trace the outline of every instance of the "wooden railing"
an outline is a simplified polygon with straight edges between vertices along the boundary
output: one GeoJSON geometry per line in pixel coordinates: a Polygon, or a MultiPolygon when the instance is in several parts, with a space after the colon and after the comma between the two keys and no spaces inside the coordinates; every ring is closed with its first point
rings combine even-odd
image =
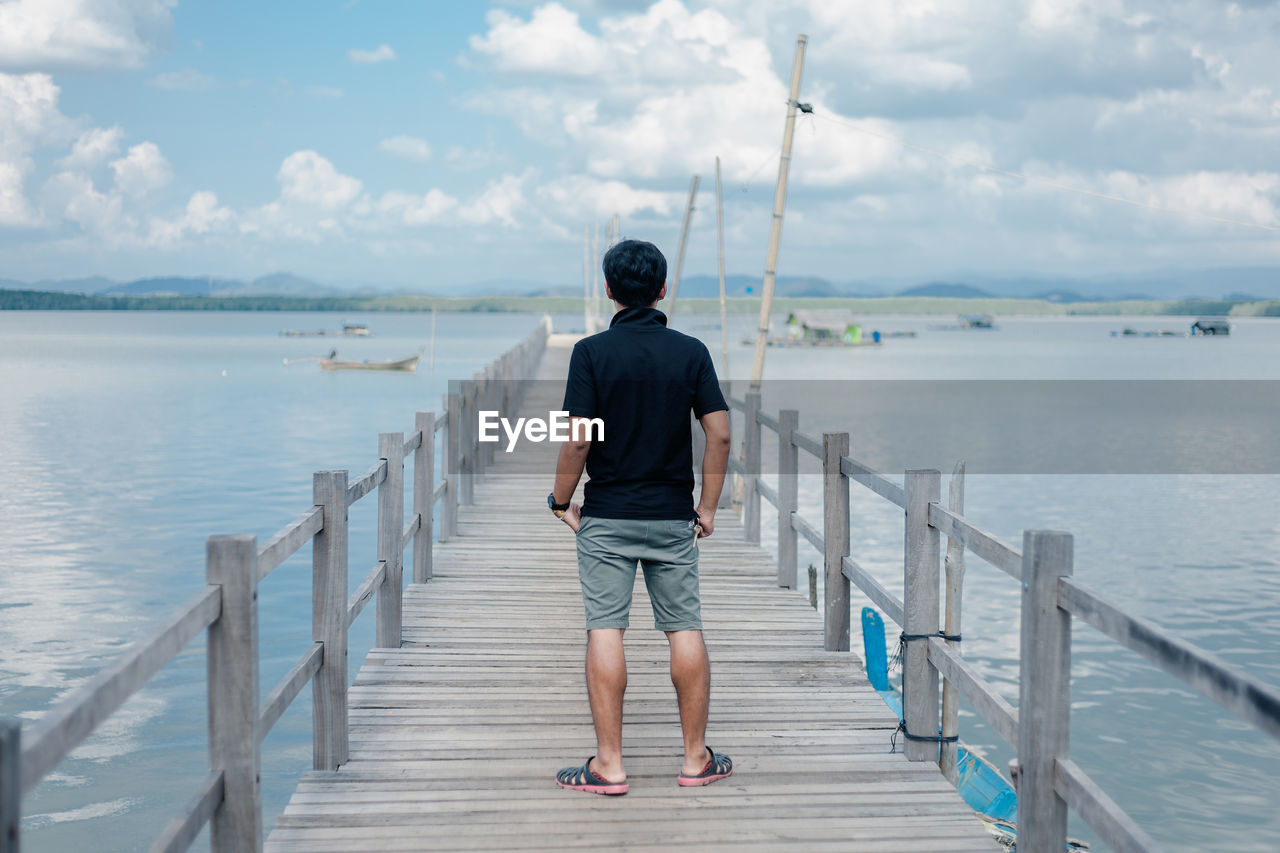
{"type": "Polygon", "coordinates": [[[116,660],[26,728],[15,721],[0,721],[0,853],[17,853],[20,847],[21,799],[200,632],[207,631],[207,684],[210,769],[191,799],[162,831],[151,851],[184,851],[208,823],[213,851],[257,851],[263,846],[260,776],[261,741],[309,682],[313,688],[313,768],[333,771],[348,761],[347,670],[347,629],[376,595],[376,646],[400,647],[403,553],[412,544],[413,582],[424,583],[432,577],[433,517],[436,504],[441,503],[441,541],[456,534],[457,504],[471,502],[471,480],[482,472],[484,461],[473,426],[476,409],[517,405],[525,379],[533,378],[551,328],[546,318],[536,332],[470,379],[454,384],[445,398],[445,413],[417,412],[412,433],[380,433],[378,461],[351,483],[347,471],[320,471],[313,478],[314,504],[260,547],[253,535],[212,536],[207,541],[207,585],[116,660]],[[312,644],[263,701],[259,701],[258,583],[309,542],[312,546],[312,644]],[[377,553],[374,567],[352,595],[348,596],[348,507],[376,490],[378,496],[377,553]],[[404,459],[413,458],[413,508],[407,525],[404,519],[404,459]],[[441,432],[443,479],[437,486],[434,464],[436,432],[441,432]]]}
{"type": "MultiPolygon", "coordinates": [[[[906,731],[924,737],[955,734],[954,700],[939,702],[939,676],[945,691],[961,694],[1018,754],[1011,768],[1018,794],[1017,849],[1033,852],[1064,850],[1068,807],[1079,815],[1116,851],[1149,851],[1161,848],[1068,755],[1072,618],[1088,624],[1273,737],[1280,738],[1280,691],[1149,621],[1133,615],[1072,578],[1074,540],[1069,532],[1025,530],[1020,551],[963,516],[963,473],[953,478],[949,507],[941,505],[941,473],[936,470],[907,470],[902,485],[849,456],[849,433],[823,433],[821,441],[798,430],[799,412],[783,409],[775,419],[763,413],[758,392],[729,399],[732,409],[743,413],[742,460],[730,458],[731,475],[742,476],[744,535],[748,542],[759,543],[761,497],[774,506],[778,515],[778,585],[795,588],[797,534],[824,554],[824,648],[846,652],[850,646],[850,582],[915,640],[904,643],[903,698],[906,731]],[[961,569],[966,550],[1022,583],[1019,701],[1015,709],[943,637],[958,630],[958,594],[945,631],[939,615],[941,538],[947,538],[947,567],[961,569]],[[905,541],[902,597],[896,597],[850,556],[849,483],[856,483],[904,510],[905,541]],[[797,451],[805,451],[822,462],[823,515],[821,530],[797,514],[797,451]],[[778,477],[776,489],[760,477],[762,426],[778,434],[778,477]]],[[[906,741],[906,755],[912,761],[947,760],[947,752],[928,739],[906,741]]]]}

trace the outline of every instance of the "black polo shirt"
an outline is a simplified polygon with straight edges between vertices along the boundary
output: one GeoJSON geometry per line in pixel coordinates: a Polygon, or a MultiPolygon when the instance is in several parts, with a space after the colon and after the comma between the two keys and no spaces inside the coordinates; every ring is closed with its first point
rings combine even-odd
{"type": "Polygon", "coordinates": [[[684,520],[694,518],[692,442],[690,413],[699,418],[713,411],[729,409],[720,390],[711,356],[702,341],[667,328],[665,314],[653,308],[628,308],[616,313],[608,330],[577,342],[572,353],[563,408],[572,416],[603,419],[604,440],[592,442],[585,465],[590,479],[586,485],[583,515],[607,518],[684,520]]]}

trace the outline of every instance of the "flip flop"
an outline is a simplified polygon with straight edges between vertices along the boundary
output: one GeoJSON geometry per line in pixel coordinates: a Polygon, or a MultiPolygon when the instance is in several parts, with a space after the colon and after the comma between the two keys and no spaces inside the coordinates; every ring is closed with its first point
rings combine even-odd
{"type": "Polygon", "coordinates": [[[596,756],[592,756],[581,767],[570,767],[562,769],[556,774],[556,782],[559,787],[573,790],[606,795],[619,795],[626,794],[629,789],[628,781],[611,782],[600,777],[590,769],[590,761],[596,756]]]}
{"type": "Polygon", "coordinates": [[[711,747],[706,747],[710,758],[701,773],[696,776],[677,775],[678,786],[687,787],[704,786],[725,778],[731,775],[733,766],[732,761],[728,756],[714,753],[711,747]]]}

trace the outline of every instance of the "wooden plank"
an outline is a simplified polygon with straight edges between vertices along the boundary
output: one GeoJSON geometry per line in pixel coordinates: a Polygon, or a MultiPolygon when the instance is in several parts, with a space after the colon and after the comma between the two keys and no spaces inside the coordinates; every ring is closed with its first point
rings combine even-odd
{"type": "Polygon", "coordinates": [[[735,398],[726,394],[725,398],[732,411],[735,409],[741,411],[745,410],[746,404],[743,398],[735,398]]]}
{"type": "Polygon", "coordinates": [[[380,647],[399,647],[401,642],[403,577],[403,551],[408,537],[404,531],[404,486],[403,437],[400,432],[379,434],[379,453],[386,465],[386,475],[379,488],[377,549],[379,562],[383,565],[383,580],[378,586],[376,644],[380,647]]]}
{"type": "Polygon", "coordinates": [[[1154,664],[1273,737],[1280,738],[1280,691],[1235,667],[1216,655],[1178,637],[1168,630],[1148,620],[1127,614],[1118,607],[1073,579],[1065,578],[1058,583],[1057,596],[1060,607],[1154,664]]]}
{"type": "Polygon", "coordinates": [[[797,410],[783,410],[779,412],[778,430],[778,489],[777,500],[773,501],[778,512],[777,586],[794,589],[797,585],[797,536],[791,520],[798,507],[798,452],[793,441],[794,432],[798,429],[799,416],[797,410]]]}
{"type": "Polygon", "coordinates": [[[220,770],[213,770],[205,777],[197,793],[170,822],[150,849],[151,853],[185,853],[214,814],[224,798],[224,773],[220,770]]]}
{"type": "Polygon", "coordinates": [[[768,428],[776,433],[780,430],[780,424],[779,420],[768,415],[762,410],[757,413],[757,419],[760,425],[768,428]]]}
{"type": "Polygon", "coordinates": [[[313,678],[313,769],[333,770],[346,763],[348,754],[347,726],[347,573],[348,534],[346,471],[321,471],[313,476],[313,501],[324,511],[324,526],[313,543],[312,616],[312,639],[324,646],[321,668],[313,678]]]}
{"type": "Polygon", "coordinates": [[[779,497],[776,491],[762,478],[756,478],[756,490],[760,497],[768,501],[772,506],[777,507],[779,502],[779,497]]]}
{"type": "Polygon", "coordinates": [[[211,585],[198,592],[148,635],[136,643],[109,665],[72,692],[26,730],[23,739],[21,778],[21,791],[30,791],[76,747],[196,636],[218,618],[221,610],[220,587],[211,585]]]}
{"type": "Polygon", "coordinates": [[[259,713],[258,737],[260,742],[273,727],[280,717],[318,670],[322,662],[323,646],[319,643],[314,643],[303,656],[276,685],[263,703],[259,713]]]}
{"type": "Polygon", "coordinates": [[[438,538],[442,544],[457,535],[458,504],[458,474],[460,463],[458,452],[460,421],[460,400],[458,395],[451,390],[444,398],[446,421],[441,433],[442,447],[441,454],[445,492],[436,498],[443,501],[441,513],[441,528],[438,538]]]}
{"type": "MultiPolygon", "coordinates": [[[[963,581],[965,569],[964,560],[964,543],[948,537],[944,559],[945,581],[944,616],[944,633],[950,637],[961,637],[963,581]]],[[[942,712],[941,733],[944,739],[958,736],[958,689],[944,671],[942,694],[942,712]]],[[[963,516],[964,506],[964,484],[965,462],[959,461],[953,470],[948,489],[948,506],[951,511],[963,516]]],[[[945,777],[954,784],[958,784],[958,742],[952,741],[941,744],[939,765],[945,777]]],[[[947,646],[960,653],[959,641],[946,640],[947,646]]]]}
{"type": "Polygon", "coordinates": [[[209,626],[207,659],[208,681],[208,717],[210,766],[222,776],[223,794],[211,816],[211,847],[215,850],[259,850],[262,845],[262,825],[260,780],[259,687],[256,540],[252,535],[213,536],[207,540],[207,576],[209,583],[221,586],[221,616],[209,626]]]}
{"type": "Polygon", "coordinates": [[[1017,783],[1019,844],[1030,850],[1059,850],[1065,845],[1067,826],[1067,804],[1056,788],[1057,762],[1068,758],[1070,703],[1070,664],[1071,616],[1058,603],[1059,579],[1072,575],[1073,543],[1071,535],[1060,531],[1024,531],[1023,544],[1019,721],[1017,753],[1019,769],[1017,783]]]}
{"type": "Polygon", "coordinates": [[[348,599],[346,607],[346,624],[348,628],[354,623],[375,593],[383,584],[385,577],[385,563],[379,561],[348,599]]]}
{"type": "Polygon", "coordinates": [[[951,647],[940,638],[929,638],[929,660],[957,689],[974,707],[979,714],[1008,744],[1016,749],[1018,742],[1018,712],[999,694],[991,683],[979,675],[975,669],[963,658],[957,647],[951,647]]]}
{"type": "Polygon", "coordinates": [[[406,457],[418,450],[422,446],[423,438],[423,434],[421,426],[415,423],[415,430],[409,434],[409,437],[404,441],[402,454],[406,457]]]}
{"type": "Polygon", "coordinates": [[[1057,761],[1055,771],[1055,789],[1071,808],[1085,820],[1115,853],[1153,853],[1164,849],[1143,830],[1081,769],[1070,760],[1064,758],[1057,761]]]}
{"type": "Polygon", "coordinates": [[[934,504],[929,507],[929,523],[951,540],[959,540],[968,550],[1016,579],[1021,579],[1022,563],[1022,556],[1019,551],[998,538],[967,521],[961,514],[934,504]]]}
{"type": "Polygon", "coordinates": [[[823,535],[816,530],[810,523],[797,514],[793,514],[791,518],[791,525],[794,530],[806,539],[811,545],[820,550],[825,550],[825,543],[823,535]]]}
{"type": "Polygon", "coordinates": [[[319,507],[312,507],[269,539],[258,553],[259,582],[264,579],[276,568],[310,541],[322,527],[323,515],[319,507]]]}
{"type": "MultiPolygon", "coordinates": [[[[434,425],[436,420],[433,412],[417,412],[415,416],[415,426],[421,438],[420,446],[415,450],[414,463],[413,507],[416,523],[414,534],[413,569],[413,583],[425,583],[433,576],[434,508],[438,498],[433,486],[435,479],[434,459],[435,455],[434,425]]],[[[442,482],[439,488],[444,489],[446,484],[442,482]]]]}
{"type": "Polygon", "coordinates": [[[849,583],[843,572],[843,562],[849,553],[850,524],[848,480],[843,476],[841,460],[849,451],[849,433],[825,433],[823,437],[823,455],[824,577],[824,648],[829,651],[848,651],[850,647],[851,618],[850,613],[849,583]]]}
{"type": "Polygon", "coordinates": [[[797,430],[792,434],[793,442],[798,449],[806,451],[821,461],[823,457],[822,444],[819,440],[797,430]]]}
{"type": "MultiPolygon", "coordinates": [[[[940,500],[941,476],[939,470],[907,470],[905,477],[906,490],[903,620],[904,634],[919,636],[937,633],[939,625],[939,579],[940,541],[938,531],[928,524],[929,503],[940,500]]],[[[903,657],[903,707],[906,732],[921,737],[936,737],[940,724],[938,672],[929,662],[927,644],[923,641],[907,642],[903,657]]],[[[937,743],[907,739],[906,747],[907,759],[914,761],[936,761],[939,753],[937,743]]]]}
{"type": "Polygon", "coordinates": [[[401,533],[400,540],[400,548],[401,552],[412,543],[421,527],[422,519],[421,515],[415,514],[410,519],[401,533]]]}
{"type": "Polygon", "coordinates": [[[857,482],[889,501],[902,508],[906,507],[906,493],[903,487],[862,463],[847,456],[841,459],[841,471],[852,481],[857,482]]]}
{"type": "Polygon", "coordinates": [[[384,481],[387,474],[386,459],[380,459],[364,474],[348,486],[346,493],[346,504],[350,506],[365,496],[384,481]]]}
{"type": "Polygon", "coordinates": [[[842,571],[847,579],[854,584],[895,623],[902,626],[904,618],[903,604],[896,598],[868,572],[849,557],[845,557],[842,562],[842,571]]]}

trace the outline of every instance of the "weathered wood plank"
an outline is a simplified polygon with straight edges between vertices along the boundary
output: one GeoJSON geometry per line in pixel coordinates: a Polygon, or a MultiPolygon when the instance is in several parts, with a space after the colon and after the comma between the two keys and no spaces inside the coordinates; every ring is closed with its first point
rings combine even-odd
{"type": "Polygon", "coordinates": [[[260,549],[258,554],[259,582],[264,579],[277,567],[311,540],[323,525],[323,514],[319,507],[312,507],[306,511],[297,519],[278,532],[260,549]]]}
{"type": "Polygon", "coordinates": [[[1016,579],[1021,579],[1022,563],[1022,555],[1013,547],[968,521],[958,512],[934,504],[929,507],[929,523],[952,540],[959,540],[968,550],[1016,579]]]}
{"type": "Polygon", "coordinates": [[[376,592],[384,582],[386,569],[386,563],[378,562],[349,598],[346,607],[346,623],[348,627],[356,620],[376,592]]]}
{"type": "Polygon", "coordinates": [[[905,489],[896,483],[862,463],[846,456],[840,460],[841,472],[852,481],[857,482],[899,507],[906,508],[907,500],[905,489]]]}
{"type": "MultiPolygon", "coordinates": [[[[941,476],[938,470],[908,470],[905,476],[906,492],[903,619],[904,634],[917,637],[936,633],[939,627],[939,579],[940,541],[938,531],[928,524],[929,504],[940,500],[941,476]]],[[[925,738],[936,738],[940,723],[938,671],[929,663],[927,644],[921,640],[907,642],[903,657],[903,707],[906,733],[925,738]]],[[[907,739],[906,750],[908,758],[914,761],[937,760],[938,743],[907,739]]]]}
{"type": "Polygon", "coordinates": [[[199,790],[174,819],[170,822],[150,849],[151,853],[185,853],[211,818],[224,798],[224,774],[220,769],[208,773],[199,790]]]}
{"type": "Polygon", "coordinates": [[[1233,666],[1221,658],[1178,637],[1171,632],[1147,620],[1125,613],[1118,607],[1072,579],[1065,578],[1058,583],[1057,595],[1060,607],[1151,662],[1271,736],[1280,738],[1280,691],[1233,666]]]}
{"type": "Polygon", "coordinates": [[[386,459],[380,459],[364,474],[348,486],[346,492],[346,504],[350,506],[365,496],[385,480],[387,473],[386,459]]]}
{"type": "Polygon", "coordinates": [[[377,587],[378,599],[377,610],[376,643],[379,647],[399,647],[401,642],[403,575],[403,551],[410,535],[405,533],[403,504],[404,492],[403,436],[400,432],[379,434],[379,453],[386,466],[386,475],[379,486],[377,550],[379,562],[383,565],[382,581],[377,587]]]}
{"type": "Polygon", "coordinates": [[[297,696],[318,670],[322,661],[323,647],[321,643],[313,643],[309,649],[281,680],[264,701],[259,712],[258,739],[262,740],[297,696]]]}
{"type": "Polygon", "coordinates": [[[853,583],[894,622],[901,626],[904,621],[904,613],[903,604],[895,597],[873,576],[849,557],[845,557],[842,562],[842,571],[847,579],[853,583]]]}
{"type": "Polygon", "coordinates": [[[1061,759],[1056,762],[1055,775],[1055,789],[1068,805],[1090,825],[1115,853],[1156,853],[1163,848],[1143,830],[1070,759],[1061,759]]]}
{"type": "Polygon", "coordinates": [[[313,545],[312,616],[312,640],[324,646],[322,666],[313,679],[313,764],[314,769],[333,770],[347,762],[347,631],[348,627],[347,578],[348,529],[346,471],[325,471],[315,473],[313,480],[314,504],[323,508],[324,524],[313,545]]]}

